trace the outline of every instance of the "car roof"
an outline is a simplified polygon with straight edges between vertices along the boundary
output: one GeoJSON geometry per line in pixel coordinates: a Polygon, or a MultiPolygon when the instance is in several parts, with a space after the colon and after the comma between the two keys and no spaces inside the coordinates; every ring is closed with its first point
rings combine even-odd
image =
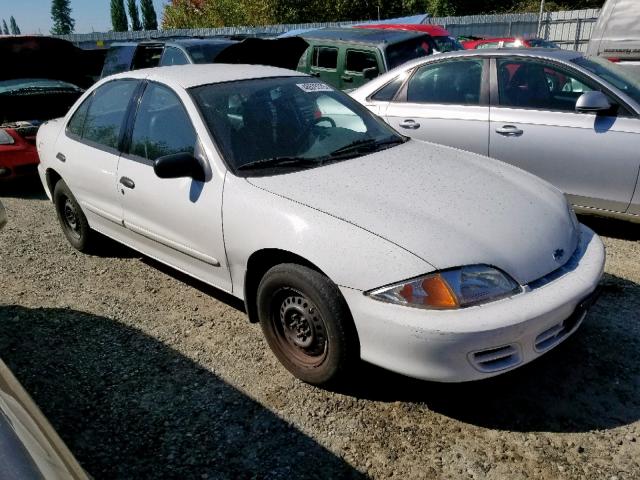
{"type": "Polygon", "coordinates": [[[435,56],[424,57],[412,63],[420,63],[427,59],[432,60],[455,57],[489,57],[512,56],[519,56],[552,59],[558,60],[569,61],[584,56],[581,52],[556,48],[544,48],[536,47],[534,48],[492,48],[476,50],[463,50],[455,51],[439,54],[435,56]]]}
{"type": "Polygon", "coordinates": [[[200,38],[196,37],[181,37],[177,38],[167,37],[168,38],[144,39],[137,41],[129,41],[113,42],[110,46],[116,47],[127,46],[150,45],[154,45],[175,44],[188,46],[189,45],[205,44],[238,43],[238,40],[236,40],[224,37],[200,38]]]}
{"type": "Polygon", "coordinates": [[[332,40],[344,42],[357,43],[369,45],[376,45],[397,43],[409,39],[426,35],[422,32],[403,30],[378,29],[360,28],[347,28],[325,28],[303,33],[299,36],[307,40],[332,40]]]}
{"type": "Polygon", "coordinates": [[[203,85],[252,79],[297,76],[306,77],[307,75],[303,73],[275,67],[259,65],[233,64],[194,64],[159,67],[129,71],[107,77],[111,80],[118,79],[147,79],[178,86],[186,89],[203,85]]]}
{"type": "Polygon", "coordinates": [[[364,24],[355,26],[357,28],[377,29],[396,30],[415,31],[429,34],[433,36],[450,36],[449,32],[442,26],[434,24],[364,24]]]}

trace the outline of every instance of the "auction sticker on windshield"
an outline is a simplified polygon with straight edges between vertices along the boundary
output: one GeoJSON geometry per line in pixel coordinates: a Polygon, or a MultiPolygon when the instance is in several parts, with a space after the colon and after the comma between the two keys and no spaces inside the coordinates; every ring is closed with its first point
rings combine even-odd
{"type": "Polygon", "coordinates": [[[303,84],[296,84],[300,89],[308,93],[320,92],[325,91],[333,91],[333,88],[323,83],[305,83],[303,84]]]}

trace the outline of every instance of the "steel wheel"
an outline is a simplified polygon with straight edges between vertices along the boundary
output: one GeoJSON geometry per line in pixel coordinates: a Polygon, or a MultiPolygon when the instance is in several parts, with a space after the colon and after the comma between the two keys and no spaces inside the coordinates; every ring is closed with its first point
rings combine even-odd
{"type": "Polygon", "coordinates": [[[326,359],[328,345],[326,325],[316,305],[306,296],[301,292],[291,289],[282,289],[276,293],[276,297],[273,303],[272,321],[277,335],[277,339],[285,353],[289,355],[302,365],[309,367],[319,366],[326,359]]]}
{"type": "Polygon", "coordinates": [[[78,213],[73,202],[67,197],[65,197],[63,207],[63,216],[62,216],[65,226],[70,234],[74,236],[75,238],[80,239],[81,235],[80,219],[79,218],[78,213]]]}

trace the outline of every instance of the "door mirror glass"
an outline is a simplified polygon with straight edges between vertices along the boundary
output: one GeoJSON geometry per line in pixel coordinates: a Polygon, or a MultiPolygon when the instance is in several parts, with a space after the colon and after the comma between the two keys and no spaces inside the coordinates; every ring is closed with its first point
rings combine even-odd
{"type": "Polygon", "coordinates": [[[606,111],[611,109],[611,105],[607,97],[601,91],[591,91],[582,94],[578,99],[576,103],[576,111],[581,113],[598,112],[606,111]]]}
{"type": "Polygon", "coordinates": [[[205,181],[205,174],[203,166],[193,154],[188,152],[167,155],[160,157],[155,160],[153,165],[155,174],[160,178],[178,178],[189,177],[199,181],[205,181]]]}
{"type": "Polygon", "coordinates": [[[368,67],[370,68],[366,68],[362,71],[364,78],[370,80],[375,78],[379,75],[379,71],[377,67],[368,67]]]}

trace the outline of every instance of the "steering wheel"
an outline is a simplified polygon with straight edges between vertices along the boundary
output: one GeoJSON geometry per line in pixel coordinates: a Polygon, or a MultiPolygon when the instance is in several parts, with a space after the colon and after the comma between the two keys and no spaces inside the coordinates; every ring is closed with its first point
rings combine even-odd
{"type": "Polygon", "coordinates": [[[336,123],[332,118],[324,116],[319,116],[321,117],[315,118],[313,122],[312,121],[309,128],[307,129],[315,127],[318,124],[324,121],[325,121],[329,122],[330,126],[334,129],[336,127],[336,123]]]}
{"type": "Polygon", "coordinates": [[[319,117],[315,118],[297,135],[293,142],[297,149],[301,144],[303,140],[304,140],[314,127],[316,127],[318,123],[325,121],[329,123],[333,129],[336,127],[336,123],[332,118],[324,116],[319,117]]]}

